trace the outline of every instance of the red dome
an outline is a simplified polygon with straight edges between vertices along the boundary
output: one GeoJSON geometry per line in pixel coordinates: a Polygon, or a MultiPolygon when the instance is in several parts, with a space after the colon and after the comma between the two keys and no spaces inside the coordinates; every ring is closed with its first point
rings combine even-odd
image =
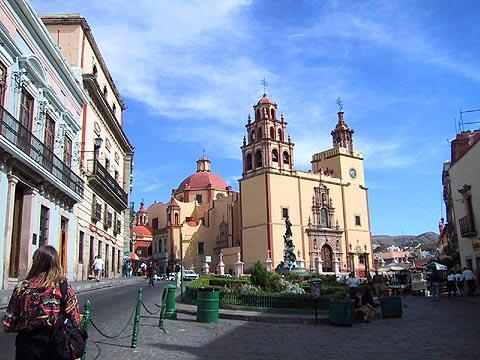
{"type": "Polygon", "coordinates": [[[259,105],[264,104],[262,105],[268,104],[275,105],[275,104],[265,93],[262,98],[258,101],[257,105],[259,105]]]}
{"type": "Polygon", "coordinates": [[[152,236],[153,234],[151,229],[147,226],[141,225],[136,225],[138,226],[134,226],[131,230],[131,233],[134,233],[138,235],[147,236],[152,236]]]}
{"type": "Polygon", "coordinates": [[[228,186],[221,176],[215,173],[208,171],[200,171],[195,173],[184,179],[178,188],[176,192],[186,190],[188,184],[188,189],[205,189],[210,188],[218,190],[225,190],[228,186]]]}

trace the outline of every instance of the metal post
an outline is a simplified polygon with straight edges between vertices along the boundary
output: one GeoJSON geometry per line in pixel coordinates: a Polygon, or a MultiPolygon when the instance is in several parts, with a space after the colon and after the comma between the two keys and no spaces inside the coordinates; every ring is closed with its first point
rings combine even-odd
{"type": "MultiPolygon", "coordinates": [[[[90,310],[91,306],[89,300],[87,300],[84,305],[84,311],[83,318],[81,324],[81,328],[86,332],[87,332],[89,321],[90,323],[91,315],[90,310]]],[[[83,354],[81,358],[81,360],[85,360],[86,359],[87,347],[88,342],[85,342],[85,349],[83,354]]]]}
{"type": "Polygon", "coordinates": [[[181,301],[183,304],[184,299],[183,280],[183,237],[181,232],[180,234],[180,263],[181,261],[180,268],[180,278],[181,296],[181,301]]]}
{"type": "Polygon", "coordinates": [[[137,292],[137,296],[134,319],[134,324],[133,328],[131,344],[131,348],[136,348],[139,334],[139,326],[141,309],[141,305],[143,289],[140,287],[137,292]]]}

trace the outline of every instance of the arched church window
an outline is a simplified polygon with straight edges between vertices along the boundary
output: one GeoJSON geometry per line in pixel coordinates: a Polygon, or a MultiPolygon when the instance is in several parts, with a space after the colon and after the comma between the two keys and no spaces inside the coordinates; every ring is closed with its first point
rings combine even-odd
{"type": "Polygon", "coordinates": [[[279,141],[283,141],[283,136],[282,129],[278,129],[278,139],[279,141]]]}
{"type": "Polygon", "coordinates": [[[278,162],[278,151],[275,149],[273,149],[272,152],[272,161],[274,162],[278,162]]]}
{"type": "Polygon", "coordinates": [[[271,112],[271,118],[274,119],[275,119],[275,111],[272,107],[271,112]]]}
{"type": "Polygon", "coordinates": [[[255,141],[256,137],[255,130],[252,130],[250,136],[250,138],[251,142],[255,141]]]}
{"type": "Polygon", "coordinates": [[[262,154],[261,150],[257,150],[257,152],[255,154],[255,167],[258,168],[262,167],[263,163],[262,158],[262,154]]]}
{"type": "Polygon", "coordinates": [[[286,152],[283,152],[283,163],[286,164],[290,164],[290,157],[288,153],[289,152],[284,151],[286,152]]]}
{"type": "Polygon", "coordinates": [[[270,134],[270,138],[273,139],[275,138],[275,132],[273,127],[270,127],[270,131],[269,129],[270,134]]]}
{"type": "Polygon", "coordinates": [[[257,117],[257,120],[260,119],[261,113],[260,109],[257,109],[256,113],[257,117]]]}
{"type": "Polygon", "coordinates": [[[250,154],[247,154],[246,159],[246,169],[247,171],[252,170],[253,166],[252,159],[252,154],[248,153],[250,154]]]}
{"type": "Polygon", "coordinates": [[[220,193],[219,192],[216,196],[216,199],[219,200],[225,197],[224,196],[224,195],[220,193]]]}
{"type": "Polygon", "coordinates": [[[176,213],[174,215],[175,220],[175,224],[178,225],[179,223],[179,215],[180,214],[176,213]]]}
{"type": "Polygon", "coordinates": [[[326,208],[321,208],[320,213],[321,226],[324,228],[328,228],[329,226],[328,216],[328,212],[326,208]]]}
{"type": "Polygon", "coordinates": [[[262,129],[259,127],[257,131],[257,137],[259,140],[262,139],[262,129]]]}
{"type": "Polygon", "coordinates": [[[322,203],[325,203],[326,201],[326,197],[325,193],[322,193],[321,197],[322,203]]]}

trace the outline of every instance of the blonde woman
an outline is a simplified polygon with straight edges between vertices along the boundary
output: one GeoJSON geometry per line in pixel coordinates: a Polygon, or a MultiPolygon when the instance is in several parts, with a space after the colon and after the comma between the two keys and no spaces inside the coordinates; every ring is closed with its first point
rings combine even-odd
{"type": "MultiPolygon", "coordinates": [[[[50,348],[50,337],[60,315],[60,301],[62,297],[60,285],[65,279],[57,251],[51,246],[43,246],[35,251],[31,268],[25,280],[20,282],[14,289],[7,309],[3,319],[4,331],[9,332],[18,332],[16,339],[16,359],[46,359],[51,358],[50,348]]],[[[77,327],[80,322],[80,315],[78,307],[78,301],[73,289],[69,285],[64,298],[65,304],[65,313],[77,327]]]]}

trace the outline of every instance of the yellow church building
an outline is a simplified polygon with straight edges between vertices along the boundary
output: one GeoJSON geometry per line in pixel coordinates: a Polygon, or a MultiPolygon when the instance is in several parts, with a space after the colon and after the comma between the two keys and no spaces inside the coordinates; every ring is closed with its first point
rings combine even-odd
{"type": "Polygon", "coordinates": [[[333,139],[333,148],[312,155],[311,168],[308,172],[296,170],[294,166],[294,144],[287,134],[287,123],[283,113],[278,120],[278,105],[265,94],[254,107],[254,121],[249,115],[242,147],[243,171],[238,192],[234,191],[219,175],[211,171],[211,162],[204,156],[197,161],[197,171],[183,180],[177,188],[173,190],[171,199],[166,203],[156,202],[148,208],[149,225],[153,232],[153,257],[161,271],[172,271],[180,261],[182,248],[185,267],[203,271],[208,264],[211,272],[219,270],[218,265],[221,261],[226,273],[237,271],[240,262],[247,271],[257,260],[263,262],[273,271],[284,258],[284,239],[286,218],[290,220],[298,267],[325,273],[335,273],[353,271],[363,277],[372,265],[372,248],[367,189],[364,176],[363,155],[353,149],[353,129],[348,128],[342,109],[338,112],[338,121],[331,135],[333,139]]]}

